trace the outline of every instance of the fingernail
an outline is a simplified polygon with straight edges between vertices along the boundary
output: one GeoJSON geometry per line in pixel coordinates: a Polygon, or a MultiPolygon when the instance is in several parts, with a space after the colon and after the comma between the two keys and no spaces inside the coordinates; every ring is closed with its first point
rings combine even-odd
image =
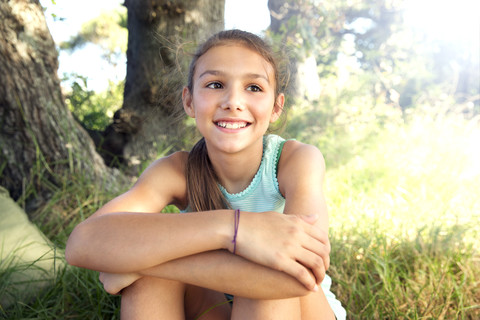
{"type": "Polygon", "coordinates": [[[319,289],[318,285],[316,283],[312,291],[317,292],[319,289]]]}

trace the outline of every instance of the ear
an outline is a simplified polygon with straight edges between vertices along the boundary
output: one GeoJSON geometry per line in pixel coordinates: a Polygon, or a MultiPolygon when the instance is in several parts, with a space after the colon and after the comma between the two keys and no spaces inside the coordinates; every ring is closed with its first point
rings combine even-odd
{"type": "Polygon", "coordinates": [[[195,118],[195,112],[193,104],[193,99],[192,95],[187,87],[184,87],[182,93],[182,100],[184,109],[188,116],[195,118]]]}
{"type": "Polygon", "coordinates": [[[272,123],[276,121],[280,116],[282,114],[285,100],[285,97],[283,93],[280,93],[276,98],[272,113],[270,120],[270,123],[272,123]]]}

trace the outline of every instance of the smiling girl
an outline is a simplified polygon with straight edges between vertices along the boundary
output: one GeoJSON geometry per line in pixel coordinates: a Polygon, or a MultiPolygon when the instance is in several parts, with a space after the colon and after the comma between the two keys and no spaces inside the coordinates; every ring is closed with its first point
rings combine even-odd
{"type": "Polygon", "coordinates": [[[277,66],[270,49],[258,36],[238,30],[217,33],[200,47],[191,62],[188,83],[183,90],[183,105],[186,113],[195,119],[197,127],[203,137],[190,152],[178,152],[157,160],[149,166],[130,190],[112,200],[75,228],[67,242],[66,257],[69,264],[100,271],[100,278],[108,292],[122,294],[121,311],[122,319],[313,319],[345,318],[345,311],[329,290],[331,280],[325,273],[329,266],[328,216],[322,187],[325,170],[323,157],[317,148],[292,140],[287,141],[277,135],[266,135],[268,127],[281,116],[285,96],[280,92],[277,66]],[[159,214],[169,203],[182,209],[182,214],[159,214]],[[225,293],[233,295],[233,306],[228,305],[225,293]]]}

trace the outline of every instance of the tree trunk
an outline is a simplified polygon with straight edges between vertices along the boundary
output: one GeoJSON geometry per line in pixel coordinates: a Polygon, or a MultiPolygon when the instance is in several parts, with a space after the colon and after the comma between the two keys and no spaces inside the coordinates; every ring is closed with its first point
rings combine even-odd
{"type": "Polygon", "coordinates": [[[155,0],[126,0],[125,4],[128,10],[128,28],[129,34],[127,54],[127,72],[123,106],[115,115],[114,123],[105,139],[118,140],[119,145],[124,145],[123,151],[117,149],[118,155],[131,166],[156,157],[159,150],[167,148],[174,138],[180,139],[184,134],[179,133],[183,126],[174,112],[181,101],[180,89],[185,83],[185,67],[179,54],[181,47],[187,47],[187,51],[193,51],[197,42],[205,39],[213,33],[222,30],[224,26],[224,0],[189,0],[177,1],[155,0]]]}
{"type": "Polygon", "coordinates": [[[37,0],[12,0],[0,2],[0,169],[1,185],[7,188],[14,199],[18,199],[24,192],[24,185],[34,185],[35,200],[47,200],[52,185],[58,184],[58,178],[66,173],[78,172],[90,178],[108,181],[112,187],[119,172],[113,175],[111,170],[106,168],[101,157],[95,152],[95,147],[87,133],[76,123],[64,102],[57,73],[58,63],[56,48],[45,21],[42,8],[37,0]]]}
{"type": "Polygon", "coordinates": [[[303,41],[308,41],[308,39],[298,39],[300,31],[295,28],[299,26],[300,20],[305,19],[304,15],[303,8],[310,1],[286,0],[268,0],[268,7],[270,12],[271,22],[269,31],[275,35],[281,35],[283,45],[292,45],[300,48],[295,50],[295,54],[289,57],[289,82],[286,89],[287,97],[295,99],[306,99],[310,101],[316,100],[320,97],[321,89],[320,79],[317,70],[317,64],[313,50],[306,50],[302,45],[303,41]],[[300,43],[294,43],[300,40],[300,43]]]}

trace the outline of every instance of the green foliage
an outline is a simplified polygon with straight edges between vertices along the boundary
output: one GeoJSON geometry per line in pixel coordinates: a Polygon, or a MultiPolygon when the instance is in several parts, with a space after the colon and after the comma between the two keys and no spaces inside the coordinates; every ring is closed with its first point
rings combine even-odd
{"type": "MultiPolygon", "coordinates": [[[[347,310],[349,319],[477,319],[480,315],[480,290],[478,284],[480,277],[479,253],[480,225],[480,202],[476,191],[480,189],[480,154],[475,146],[480,138],[479,119],[466,121],[462,114],[438,115],[435,108],[422,107],[407,116],[407,124],[393,121],[350,121],[358,117],[367,117],[361,110],[348,109],[352,115],[349,121],[345,120],[343,134],[332,133],[329,123],[338,121],[339,115],[327,109],[324,130],[311,129],[308,121],[302,124],[307,133],[296,131],[299,136],[318,142],[329,163],[327,170],[326,192],[330,213],[330,237],[332,245],[332,263],[329,272],[334,282],[332,289],[347,310]],[[362,134],[370,132],[368,139],[362,134]]],[[[34,300],[26,304],[17,304],[7,309],[0,309],[0,319],[119,319],[119,297],[105,294],[95,272],[67,266],[48,287],[34,300]]],[[[114,196],[80,176],[67,175],[59,186],[52,186],[52,199],[33,214],[33,220],[58,248],[63,248],[72,228],[114,196]]],[[[352,87],[352,91],[339,94],[344,99],[356,104],[359,100],[351,93],[361,89],[352,87]]],[[[0,279],[6,279],[15,269],[0,267],[0,279]]],[[[297,126],[301,129],[300,117],[309,112],[324,115],[318,110],[310,109],[298,113],[297,126]]],[[[334,101],[323,101],[330,106],[335,105],[334,101]]],[[[124,190],[130,186],[126,185],[119,188],[124,190]]],[[[177,208],[166,209],[174,212],[177,208]]]]}
{"type": "Polygon", "coordinates": [[[480,135],[478,120],[465,121],[462,115],[443,117],[429,111],[409,115],[409,125],[389,127],[376,137],[376,143],[360,151],[347,162],[327,172],[327,194],[330,212],[332,251],[333,252],[331,274],[337,284],[334,291],[345,304],[351,319],[415,319],[419,318],[476,319],[480,314],[480,293],[478,282],[480,271],[478,246],[480,237],[480,202],[474,190],[480,190],[480,155],[474,146],[480,135]]]}
{"type": "Polygon", "coordinates": [[[109,86],[105,91],[96,93],[92,90],[88,89],[87,77],[75,74],[65,77],[64,81],[69,80],[71,83],[71,91],[66,94],[66,103],[70,110],[75,116],[87,129],[103,131],[107,125],[111,123],[114,112],[121,107],[123,99],[123,94],[124,82],[117,83],[109,82],[109,86]]]}
{"type": "Polygon", "coordinates": [[[323,93],[319,100],[308,104],[304,102],[298,102],[290,109],[285,135],[296,139],[300,141],[318,146],[324,154],[328,167],[336,167],[346,162],[373,143],[376,143],[375,139],[386,127],[400,125],[403,121],[400,108],[382,101],[375,101],[371,93],[373,89],[369,74],[362,73],[348,79],[345,83],[333,75],[322,79],[323,93]]]}
{"type": "Polygon", "coordinates": [[[104,58],[109,62],[114,64],[119,58],[125,54],[127,48],[128,34],[126,26],[127,12],[125,7],[120,7],[116,9],[108,12],[101,13],[98,17],[83,24],[80,32],[68,41],[60,44],[60,49],[72,51],[80,48],[89,43],[99,46],[103,51],[104,58]]]}
{"type": "MultiPolygon", "coordinates": [[[[5,288],[10,282],[15,272],[21,271],[29,266],[13,264],[8,261],[0,261],[0,290],[8,289],[8,293],[13,295],[14,300],[19,301],[7,309],[0,305],[0,319],[119,319],[119,298],[107,295],[98,281],[98,273],[67,266],[57,274],[55,279],[31,301],[23,301],[24,292],[15,292],[10,288],[5,288]]],[[[37,162],[33,168],[32,181],[25,181],[24,192],[25,196],[18,200],[20,206],[24,207],[24,198],[28,195],[35,195],[35,186],[39,184],[48,186],[51,197],[47,203],[43,203],[42,199],[38,199],[39,208],[34,212],[30,213],[30,218],[53,243],[58,250],[57,254],[66,265],[62,252],[65,247],[68,236],[76,225],[113,197],[113,193],[99,183],[95,183],[80,172],[64,172],[63,176],[52,172],[45,158],[37,162]],[[55,185],[51,181],[51,175],[55,175],[55,185]]],[[[117,185],[117,192],[121,192],[127,189],[129,182],[124,185],[117,185]]]]}
{"type": "MultiPolygon", "coordinates": [[[[70,89],[66,94],[66,102],[69,108],[77,119],[82,123],[85,128],[93,130],[103,130],[112,121],[113,113],[121,107],[123,99],[123,94],[124,82],[117,83],[109,82],[108,88],[102,92],[96,92],[88,88],[87,77],[77,74],[64,75],[63,83],[69,83],[70,89]]],[[[93,44],[99,46],[103,52],[103,57],[109,63],[113,65],[117,64],[120,58],[124,56],[127,48],[128,34],[126,20],[127,22],[127,13],[126,8],[122,6],[111,11],[99,13],[99,16],[83,24],[79,33],[66,42],[60,44],[60,50],[74,51],[88,44],[93,44]]]]}
{"type": "Polygon", "coordinates": [[[32,301],[28,305],[21,303],[15,304],[7,310],[0,309],[0,318],[7,319],[113,319],[120,319],[119,309],[120,301],[120,297],[107,295],[98,279],[98,272],[82,269],[70,267],[66,267],[63,271],[58,274],[53,284],[42,291],[40,296],[32,301]]]}
{"type": "Polygon", "coordinates": [[[466,107],[470,113],[477,114],[480,104],[480,93],[478,84],[480,80],[480,56],[478,52],[478,41],[474,42],[475,34],[478,39],[478,30],[457,30],[455,37],[442,37],[436,36],[405,22],[408,7],[405,1],[375,0],[334,1],[327,2],[310,0],[292,1],[277,1],[269,0],[269,5],[273,6],[272,25],[267,35],[271,37],[276,46],[284,48],[292,59],[300,61],[313,54],[318,64],[318,72],[321,77],[329,77],[344,72],[345,68],[358,69],[370,76],[368,80],[372,88],[368,95],[372,99],[399,107],[403,113],[417,105],[420,100],[439,92],[454,97],[456,103],[469,103],[466,107]],[[275,20],[280,19],[281,23],[275,20]]]}
{"type": "Polygon", "coordinates": [[[316,57],[318,65],[321,66],[320,75],[327,75],[334,71],[333,67],[341,40],[340,28],[343,21],[337,3],[333,2],[322,2],[320,5],[317,1],[307,0],[291,1],[271,1],[274,3],[281,3],[280,7],[274,9],[281,22],[277,26],[272,25],[266,35],[271,38],[276,46],[282,48],[291,59],[301,61],[312,54],[316,57]]]}

